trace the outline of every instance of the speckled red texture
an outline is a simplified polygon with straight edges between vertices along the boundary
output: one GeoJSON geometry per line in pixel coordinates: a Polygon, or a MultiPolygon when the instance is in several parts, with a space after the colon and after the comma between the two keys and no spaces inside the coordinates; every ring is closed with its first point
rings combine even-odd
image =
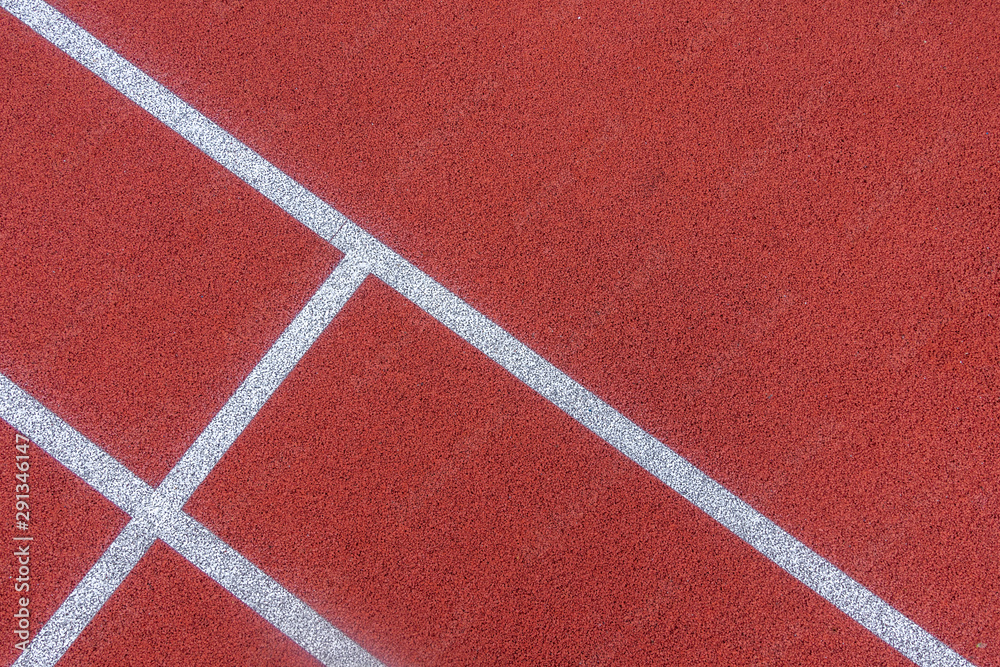
{"type": "MultiPolygon", "coordinates": [[[[979,665],[1000,665],[1000,466],[995,420],[1000,404],[998,169],[998,23],[989,3],[874,3],[813,6],[782,3],[669,3],[650,10],[604,3],[459,6],[294,3],[294,8],[269,2],[164,3],[56,1],[80,23],[798,537],[979,665]]],[[[5,188],[24,192],[37,173],[52,179],[59,162],[36,155],[31,142],[64,142],[67,160],[105,146],[83,130],[52,136],[51,120],[72,111],[71,125],[86,128],[96,114],[118,109],[143,131],[126,133],[148,177],[111,181],[73,171],[73,178],[96,178],[86,195],[116,206],[123,188],[185,182],[215,203],[216,185],[187,175],[197,158],[149,160],[189,153],[105,88],[81,75],[2,14],[3,38],[17,45],[0,56],[10,72],[37,70],[15,95],[39,121],[23,141],[35,166],[4,168],[5,188]],[[39,78],[77,76],[54,93],[39,78]],[[67,94],[80,99],[60,112],[67,94]]],[[[97,411],[120,409],[90,388],[104,376],[87,361],[106,350],[92,347],[69,359],[61,344],[0,349],[28,389],[39,388],[152,479],[172,463],[144,462],[97,411]]],[[[213,362],[235,384],[255,358],[242,339],[228,347],[200,343],[180,369],[139,354],[133,370],[108,382],[111,391],[146,372],[160,375],[149,383],[177,393],[174,429],[157,409],[134,409],[152,418],[129,423],[133,440],[170,442],[174,456],[217,406],[225,383],[211,384],[212,406],[189,399],[203,384],[190,376],[213,362]],[[219,348],[240,360],[217,363],[219,348]]],[[[33,290],[53,291],[61,255],[17,265],[33,290]]],[[[227,232],[237,236],[269,209],[247,194],[227,232]]],[[[79,258],[85,294],[104,257],[93,250],[79,258]]],[[[754,636],[762,608],[751,606],[733,634],[754,636]]],[[[246,335],[260,351],[281,326],[271,323],[246,335]]],[[[294,224],[277,216],[257,233],[296,235],[294,224]]],[[[235,325],[212,309],[205,337],[235,325]]],[[[158,195],[145,216],[183,212],[158,195]]],[[[263,263],[259,280],[265,281],[294,262],[263,263]]],[[[307,295],[283,276],[288,305],[307,295]]],[[[149,315],[138,312],[122,328],[139,330],[149,315]]],[[[71,322],[65,307],[45,317],[71,322]]],[[[769,660],[745,647],[748,662],[769,660]]],[[[239,263],[223,252],[220,266],[239,263]]],[[[142,290],[160,295],[161,281],[142,290]]]]}
{"type": "Polygon", "coordinates": [[[188,512],[389,664],[808,664],[903,665],[905,660],[614,451],[390,289],[374,280],[365,284],[188,503],[188,512]]]}
{"type": "Polygon", "coordinates": [[[40,39],[6,13],[0,12],[5,45],[0,56],[4,167],[0,171],[0,242],[4,249],[4,271],[0,286],[0,371],[150,483],[156,485],[215,414],[329,272],[340,254],[125,98],[40,39]]]}
{"type": "Polygon", "coordinates": [[[29,527],[26,531],[15,529],[15,485],[22,482],[15,479],[15,447],[18,432],[0,420],[0,467],[3,471],[0,495],[4,508],[2,518],[3,558],[0,562],[0,580],[2,584],[0,634],[0,664],[10,665],[20,653],[14,645],[22,640],[15,636],[13,614],[18,613],[20,597],[27,597],[31,639],[50,617],[125,525],[128,517],[36,446],[28,446],[29,527]],[[19,558],[10,554],[29,544],[29,582],[19,582],[19,558]],[[27,583],[30,589],[17,591],[14,584],[27,583]],[[30,541],[12,539],[15,537],[32,537],[30,541]]]}
{"type": "Polygon", "coordinates": [[[122,665],[157,665],[165,667],[209,666],[218,667],[321,667],[319,662],[161,542],[157,542],[65,656],[59,665],[69,667],[118,667],[122,665]]]}

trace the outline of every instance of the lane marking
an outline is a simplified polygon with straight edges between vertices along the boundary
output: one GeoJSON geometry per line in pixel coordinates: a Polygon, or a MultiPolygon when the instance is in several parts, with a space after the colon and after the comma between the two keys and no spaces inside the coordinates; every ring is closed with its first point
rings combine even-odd
{"type": "Polygon", "coordinates": [[[582,424],[697,506],[773,562],[921,667],[971,665],[968,661],[861,585],[539,356],[515,338],[328,205],[284,206],[284,192],[307,192],[301,186],[53,8],[39,0],[0,0],[1,5],[42,36],[197,146],[218,163],[257,189],[256,182],[264,183],[259,192],[339,249],[353,248],[369,257],[376,275],[582,424]],[[322,222],[317,222],[317,211],[323,211],[322,222]]]}
{"type": "Polygon", "coordinates": [[[264,159],[258,154],[93,37],[51,6],[37,0],[4,0],[0,5],[58,48],[179,134],[249,185],[323,238],[330,240],[347,218],[264,159]]]}
{"type": "Polygon", "coordinates": [[[356,253],[347,253],[155,491],[0,374],[0,415],[133,517],[45,625],[14,664],[19,667],[50,667],[56,664],[151,547],[158,537],[325,664],[379,664],[349,639],[236,552],[180,510],[185,503],[367,277],[367,261],[356,253]],[[23,430],[36,422],[49,425],[42,432],[23,430]],[[109,494],[120,483],[127,493],[113,497],[109,494]]]}
{"type": "Polygon", "coordinates": [[[362,253],[370,260],[372,273],[566,413],[573,419],[611,445],[826,600],[918,665],[945,667],[971,665],[963,657],[756,510],[505,331],[358,226],[349,222],[332,242],[342,251],[362,253]]]}
{"type": "MultiPolygon", "coordinates": [[[[122,464],[108,455],[18,387],[5,376],[0,374],[0,417],[26,435],[36,444],[132,517],[142,533],[159,538],[325,665],[376,665],[380,664],[345,635],[252,563],[175,506],[173,502],[138,478],[122,464]]],[[[22,654],[23,664],[39,664],[26,653],[22,654]]],[[[39,650],[37,659],[49,658],[39,650]]]]}
{"type": "Polygon", "coordinates": [[[135,519],[130,521],[51,617],[42,627],[14,663],[14,667],[51,667],[58,662],[153,544],[156,538],[143,532],[135,519]]]}
{"type": "Polygon", "coordinates": [[[369,275],[368,260],[357,253],[346,253],[338,265],[251,372],[232,396],[164,479],[158,488],[179,507],[183,506],[250,422],[369,275]]]}

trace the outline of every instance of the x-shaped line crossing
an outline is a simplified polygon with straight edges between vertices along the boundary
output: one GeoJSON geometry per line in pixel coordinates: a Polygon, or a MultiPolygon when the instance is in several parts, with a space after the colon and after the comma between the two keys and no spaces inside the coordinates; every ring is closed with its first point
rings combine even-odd
{"type": "Polygon", "coordinates": [[[368,275],[366,267],[356,256],[347,254],[159,486],[155,490],[5,377],[0,374],[0,416],[130,516],[130,521],[20,657],[15,665],[54,665],[155,542],[159,538],[325,664],[379,664],[332,625],[187,514],[181,508],[368,275]]]}
{"type": "Polygon", "coordinates": [[[158,537],[325,664],[372,664],[375,659],[254,565],[180,509],[368,274],[373,274],[480,351],[822,597],[918,665],[970,665],[964,658],[760,513],[485,317],[102,43],[41,0],[0,0],[2,7],[346,255],[340,264],[156,490],[151,487],[0,374],[0,415],[133,518],[22,655],[17,665],[50,665],[55,663],[158,537]]]}

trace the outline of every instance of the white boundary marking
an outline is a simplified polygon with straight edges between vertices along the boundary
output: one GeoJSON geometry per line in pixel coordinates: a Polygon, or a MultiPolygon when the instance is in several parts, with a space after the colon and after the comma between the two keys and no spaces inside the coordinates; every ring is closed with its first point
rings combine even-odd
{"type": "Polygon", "coordinates": [[[371,656],[255,566],[181,510],[185,503],[369,274],[366,263],[350,252],[341,261],[155,491],[5,377],[0,374],[0,416],[131,516],[131,520],[14,663],[19,667],[50,667],[57,663],[158,537],[326,665],[379,664],[371,656]]]}
{"type": "Polygon", "coordinates": [[[82,29],[58,11],[40,0],[3,0],[0,5],[58,48],[186,139],[288,213],[328,241],[348,219],[179,98],[82,29]]]}
{"type": "Polygon", "coordinates": [[[62,657],[146,553],[156,538],[143,532],[136,521],[131,520],[36,635],[14,663],[14,667],[51,667],[62,657]]]}
{"type": "Polygon", "coordinates": [[[68,55],[141,106],[324,239],[343,250],[363,253],[372,264],[372,272],[429,314],[544,396],[567,414],[630,458],[836,607],[921,667],[971,665],[968,661],[664,445],[376,239],[371,236],[95,38],[41,0],[0,0],[2,6],[68,55]]]}
{"type": "Polygon", "coordinates": [[[161,483],[159,489],[179,507],[183,506],[242,432],[370,273],[367,262],[356,253],[346,253],[335,269],[284,331],[227,402],[161,483]]]}

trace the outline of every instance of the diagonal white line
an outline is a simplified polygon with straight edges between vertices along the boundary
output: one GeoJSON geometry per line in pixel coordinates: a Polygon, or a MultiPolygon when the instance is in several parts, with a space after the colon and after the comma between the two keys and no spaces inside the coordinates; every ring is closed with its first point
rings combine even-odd
{"type": "Polygon", "coordinates": [[[173,94],[48,5],[38,0],[2,0],[1,6],[131,100],[152,114],[298,220],[328,241],[348,219],[173,94]]]}
{"type": "Polygon", "coordinates": [[[65,653],[157,539],[143,532],[137,521],[131,520],[57,610],[43,626],[14,663],[14,667],[52,667],[65,653]]]}
{"type": "Polygon", "coordinates": [[[324,664],[337,667],[370,665],[374,667],[381,664],[299,599],[188,515],[175,510],[174,516],[158,527],[157,535],[170,546],[324,664]]]}
{"type": "Polygon", "coordinates": [[[568,376],[359,227],[349,222],[332,242],[342,251],[364,253],[370,260],[372,273],[583,425],[667,485],[847,615],[920,666],[959,666],[971,664],[893,607],[812,550],[568,376]]]}
{"type": "Polygon", "coordinates": [[[347,253],[331,274],[248,376],[229,400],[161,483],[159,490],[179,506],[184,504],[312,345],[368,275],[367,260],[357,253],[347,253]]]}
{"type": "MultiPolygon", "coordinates": [[[[970,665],[969,662],[713,480],[447,290],[438,283],[332,209],[332,214],[314,204],[300,207],[284,204],[289,195],[276,194],[275,182],[293,182],[287,175],[258,178],[256,174],[282,173],[230,135],[41,0],[0,0],[0,4],[52,43],[179,133],[223,166],[250,184],[263,183],[259,191],[309,228],[341,248],[357,248],[371,259],[374,273],[427,312],[641,466],[885,642],[922,667],[970,665]],[[327,224],[317,224],[316,210],[323,210],[327,224]]],[[[285,184],[278,192],[301,193],[305,188],[285,184]]]]}
{"type": "Polygon", "coordinates": [[[133,516],[142,510],[145,497],[152,489],[142,480],[115,459],[92,443],[26,393],[5,376],[0,373],[0,417],[45,449],[47,453],[128,514],[133,516]]]}
{"type": "MultiPolygon", "coordinates": [[[[138,478],[119,462],[108,455],[0,373],[0,417],[20,431],[54,458],[86,481],[134,519],[126,528],[159,538],[319,660],[326,665],[379,665],[379,663],[345,635],[266,574],[177,507],[174,502],[138,478]],[[103,466],[98,475],[93,473],[98,465],[103,466]]],[[[132,547],[142,546],[137,540],[132,547]]]]}
{"type": "MultiPolygon", "coordinates": [[[[356,254],[347,254],[231,397],[156,490],[173,508],[180,509],[320,335],[368,275],[366,263],[356,254]]],[[[161,534],[147,532],[139,519],[132,519],[45,625],[15,663],[19,667],[49,667],[58,661],[142,558],[158,536],[218,582],[240,587],[240,581],[253,582],[254,578],[234,580],[224,571],[218,571],[217,561],[206,560],[199,551],[188,548],[193,540],[169,540],[161,534]]],[[[278,627],[279,615],[269,606],[255,602],[258,589],[241,589],[237,596],[278,627]]],[[[246,567],[225,544],[209,539],[210,553],[223,554],[221,561],[242,569],[246,567]]],[[[315,636],[314,620],[297,628],[298,637],[307,632],[315,636]]],[[[296,607],[291,618],[308,620],[309,614],[296,607]]],[[[198,531],[189,525],[186,533],[198,536],[198,531]]],[[[98,465],[107,464],[107,458],[99,457],[98,465]]],[[[183,521],[186,515],[178,515],[177,521],[183,521]]]]}

